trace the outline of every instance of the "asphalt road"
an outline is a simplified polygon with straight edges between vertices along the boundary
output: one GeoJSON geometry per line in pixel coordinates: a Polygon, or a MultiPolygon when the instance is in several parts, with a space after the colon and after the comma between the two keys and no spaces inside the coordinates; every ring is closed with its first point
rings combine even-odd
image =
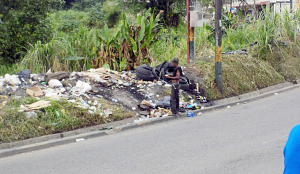
{"type": "Polygon", "coordinates": [[[289,132],[293,126],[299,123],[300,117],[300,89],[298,89],[254,102],[224,109],[192,118],[186,118],[148,126],[106,136],[42,150],[13,156],[0,159],[0,173],[7,174],[73,174],[105,174],[181,174],[281,174],[283,170],[283,149],[289,132]]]}

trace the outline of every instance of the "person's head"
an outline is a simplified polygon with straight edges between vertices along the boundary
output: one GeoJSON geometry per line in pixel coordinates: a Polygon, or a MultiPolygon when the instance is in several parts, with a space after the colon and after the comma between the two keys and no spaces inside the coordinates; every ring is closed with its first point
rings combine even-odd
{"type": "Polygon", "coordinates": [[[177,67],[179,63],[179,59],[177,58],[173,58],[171,62],[173,67],[177,67]]]}

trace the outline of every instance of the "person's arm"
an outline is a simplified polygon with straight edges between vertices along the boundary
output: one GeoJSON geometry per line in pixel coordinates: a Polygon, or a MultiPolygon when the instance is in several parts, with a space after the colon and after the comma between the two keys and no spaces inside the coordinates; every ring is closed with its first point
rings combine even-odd
{"type": "Polygon", "coordinates": [[[174,77],[168,75],[167,78],[170,79],[175,80],[179,80],[180,78],[180,71],[178,70],[177,69],[176,76],[174,77]]]}

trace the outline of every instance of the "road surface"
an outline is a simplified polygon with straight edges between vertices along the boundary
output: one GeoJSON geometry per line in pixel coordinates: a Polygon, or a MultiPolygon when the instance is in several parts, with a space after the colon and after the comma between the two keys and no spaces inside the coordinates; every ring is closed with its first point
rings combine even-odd
{"type": "Polygon", "coordinates": [[[289,133],[292,127],[300,122],[300,89],[291,91],[253,102],[205,114],[197,117],[180,119],[139,128],[115,134],[42,150],[21,154],[0,159],[0,172],[4,174],[100,174],[196,174],[281,174],[283,170],[283,149],[289,133]]]}

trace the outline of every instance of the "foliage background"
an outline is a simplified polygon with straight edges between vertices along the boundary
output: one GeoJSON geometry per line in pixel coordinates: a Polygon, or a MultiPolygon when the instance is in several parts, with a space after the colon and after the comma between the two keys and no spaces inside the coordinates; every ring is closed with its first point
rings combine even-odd
{"type": "MultiPolygon", "coordinates": [[[[186,64],[186,41],[185,8],[182,8],[185,1],[181,0],[167,0],[146,2],[109,0],[79,0],[75,1],[45,0],[19,1],[5,0],[0,2],[0,73],[4,74],[8,72],[14,73],[24,68],[29,68],[36,73],[46,72],[50,68],[55,71],[76,71],[103,66],[122,71],[126,68],[133,68],[142,63],[147,63],[153,66],[165,60],[169,60],[174,57],[180,57],[182,66],[186,64]],[[149,27],[149,15],[156,17],[160,12],[160,17],[155,26],[149,27]],[[152,7],[151,13],[144,14],[146,9],[152,7]]],[[[236,54],[231,54],[224,56],[223,66],[225,97],[247,92],[285,81],[293,81],[300,77],[299,32],[299,11],[293,13],[285,12],[278,14],[268,8],[261,12],[256,13],[263,17],[256,16],[243,16],[242,13],[234,16],[224,10],[222,17],[223,29],[222,51],[227,52],[233,52],[244,49],[248,51],[246,57],[236,54]]],[[[223,97],[216,91],[214,80],[214,21],[210,20],[204,27],[195,29],[195,38],[196,62],[193,66],[203,88],[211,99],[223,97]]],[[[207,0],[206,4],[213,4],[207,0]]]]}

